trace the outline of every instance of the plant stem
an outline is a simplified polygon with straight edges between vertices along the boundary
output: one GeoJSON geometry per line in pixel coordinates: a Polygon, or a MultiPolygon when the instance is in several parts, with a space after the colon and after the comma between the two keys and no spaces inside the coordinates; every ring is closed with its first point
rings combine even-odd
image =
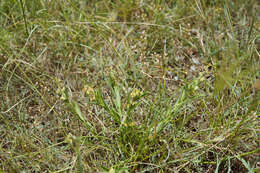
{"type": "Polygon", "coordinates": [[[22,0],[20,0],[20,2],[22,10],[23,17],[25,25],[26,34],[29,35],[27,22],[26,19],[25,15],[24,8],[22,0]]]}

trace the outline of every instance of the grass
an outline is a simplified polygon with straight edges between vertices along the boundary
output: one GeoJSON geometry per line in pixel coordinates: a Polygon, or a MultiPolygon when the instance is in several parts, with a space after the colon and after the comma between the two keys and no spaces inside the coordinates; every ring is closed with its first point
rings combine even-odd
{"type": "Polygon", "coordinates": [[[259,137],[260,27],[259,2],[255,0],[220,1],[191,0],[165,1],[167,0],[131,1],[122,0],[78,1],[73,0],[61,1],[10,1],[0,1],[0,105],[0,172],[148,172],[259,172],[259,137]]]}

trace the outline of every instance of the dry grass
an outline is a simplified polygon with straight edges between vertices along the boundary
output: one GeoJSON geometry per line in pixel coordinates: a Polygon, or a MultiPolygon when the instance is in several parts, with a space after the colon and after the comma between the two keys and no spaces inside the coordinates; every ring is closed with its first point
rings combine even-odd
{"type": "Polygon", "coordinates": [[[158,0],[138,1],[120,1],[104,0],[87,2],[71,0],[65,1],[11,1],[0,2],[0,89],[0,172],[259,172],[259,115],[260,27],[259,2],[254,0],[220,1],[193,0],[187,1],[180,0],[174,1],[158,0]]]}

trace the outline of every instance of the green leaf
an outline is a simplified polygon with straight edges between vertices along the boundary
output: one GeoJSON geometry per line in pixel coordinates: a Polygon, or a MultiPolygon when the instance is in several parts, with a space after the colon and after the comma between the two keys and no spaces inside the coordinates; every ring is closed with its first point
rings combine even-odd
{"type": "Polygon", "coordinates": [[[72,105],[73,109],[78,116],[81,121],[85,122],[85,121],[84,117],[83,117],[80,109],[78,105],[75,101],[72,101],[72,105]]]}
{"type": "Polygon", "coordinates": [[[237,160],[238,158],[248,170],[249,173],[254,173],[254,172],[250,165],[248,165],[250,164],[246,162],[242,157],[238,156],[236,156],[237,160]]]}
{"type": "Polygon", "coordinates": [[[94,130],[95,128],[90,124],[92,123],[90,123],[84,118],[80,109],[80,108],[76,102],[72,100],[72,105],[71,103],[73,111],[75,112],[79,119],[83,122],[87,129],[88,129],[93,132],[96,130],[94,130]]]}
{"type": "Polygon", "coordinates": [[[114,88],[115,96],[115,103],[117,111],[118,112],[120,117],[122,118],[123,114],[122,116],[121,104],[120,89],[117,87],[114,88]]]}

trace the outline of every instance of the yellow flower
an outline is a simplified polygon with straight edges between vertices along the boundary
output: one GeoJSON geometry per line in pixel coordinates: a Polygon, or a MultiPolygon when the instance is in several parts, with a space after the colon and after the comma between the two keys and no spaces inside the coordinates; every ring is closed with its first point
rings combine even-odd
{"type": "Polygon", "coordinates": [[[73,141],[73,136],[69,133],[66,137],[64,141],[64,142],[72,145],[73,141]]]}
{"type": "Polygon", "coordinates": [[[83,93],[90,97],[91,102],[92,101],[95,100],[95,92],[93,88],[88,85],[85,85],[82,91],[83,91],[83,93]]]}
{"type": "Polygon", "coordinates": [[[130,95],[132,98],[136,98],[135,97],[140,95],[141,93],[141,91],[136,88],[134,88],[130,95]]]}
{"type": "Polygon", "coordinates": [[[132,127],[137,126],[137,123],[133,121],[134,122],[132,122],[128,125],[132,127]]]}
{"type": "Polygon", "coordinates": [[[65,92],[66,88],[64,87],[60,88],[60,86],[56,91],[56,92],[60,97],[60,99],[64,101],[65,100],[67,99],[66,93],[65,92]]]}
{"type": "Polygon", "coordinates": [[[124,126],[127,127],[132,127],[137,126],[137,123],[133,121],[134,122],[126,123],[125,122],[121,124],[124,126]]]}
{"type": "Polygon", "coordinates": [[[214,10],[218,13],[220,13],[222,10],[222,8],[219,8],[219,7],[214,10]]]}

